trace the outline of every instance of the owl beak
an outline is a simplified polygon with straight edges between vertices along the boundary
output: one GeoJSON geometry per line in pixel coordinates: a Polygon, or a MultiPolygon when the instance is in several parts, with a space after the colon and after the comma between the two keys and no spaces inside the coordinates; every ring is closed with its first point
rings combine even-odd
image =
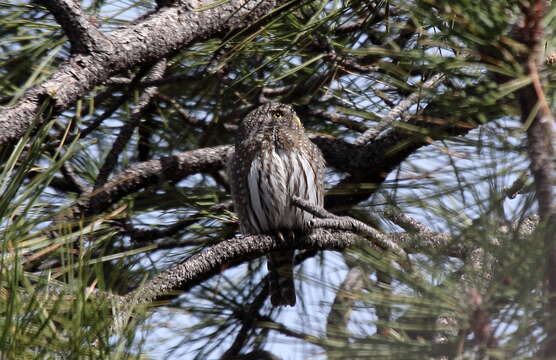
{"type": "Polygon", "coordinates": [[[302,127],[302,124],[298,116],[296,115],[294,115],[294,119],[299,127],[302,127]]]}

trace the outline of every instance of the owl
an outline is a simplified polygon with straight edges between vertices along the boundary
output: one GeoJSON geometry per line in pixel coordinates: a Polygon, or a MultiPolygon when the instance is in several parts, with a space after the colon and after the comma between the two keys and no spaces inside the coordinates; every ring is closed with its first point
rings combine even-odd
{"type": "MultiPolygon", "coordinates": [[[[309,231],[308,225],[313,215],[292,205],[292,196],[298,196],[319,206],[323,206],[324,188],[323,183],[325,164],[321,151],[305,134],[303,125],[291,106],[277,103],[267,103],[250,112],[240,124],[234,152],[230,156],[228,163],[228,171],[235,208],[240,221],[240,230],[244,235],[257,234],[274,234],[280,239],[293,239],[309,231]]],[[[277,251],[268,255],[268,264],[271,301],[274,306],[295,305],[296,299],[293,277],[293,267],[294,251],[277,251]]]]}

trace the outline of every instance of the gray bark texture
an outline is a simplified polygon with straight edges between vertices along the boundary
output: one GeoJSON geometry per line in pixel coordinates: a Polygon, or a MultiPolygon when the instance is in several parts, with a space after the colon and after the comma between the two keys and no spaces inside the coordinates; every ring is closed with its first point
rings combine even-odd
{"type": "Polygon", "coordinates": [[[286,1],[272,0],[263,1],[241,0],[233,0],[216,7],[201,11],[193,10],[179,4],[174,6],[164,7],[134,24],[103,35],[95,30],[93,25],[87,23],[77,6],[70,1],[59,1],[49,0],[44,2],[67,32],[75,54],[46,81],[38,86],[28,89],[22,97],[12,106],[0,108],[0,145],[16,141],[33,126],[38,126],[44,119],[41,113],[45,100],[57,113],[65,110],[96,86],[105,82],[114,74],[141,64],[154,62],[167,56],[184,47],[199,41],[251,26],[286,1]]]}

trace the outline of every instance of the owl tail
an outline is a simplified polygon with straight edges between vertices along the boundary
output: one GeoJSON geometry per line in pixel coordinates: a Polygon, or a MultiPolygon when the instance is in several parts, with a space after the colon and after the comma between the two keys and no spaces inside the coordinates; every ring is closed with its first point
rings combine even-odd
{"type": "Polygon", "coordinates": [[[269,283],[270,287],[271,302],[273,306],[283,306],[288,305],[293,307],[296,303],[296,299],[293,275],[293,270],[294,250],[288,250],[284,251],[279,251],[271,253],[268,257],[269,283]]]}

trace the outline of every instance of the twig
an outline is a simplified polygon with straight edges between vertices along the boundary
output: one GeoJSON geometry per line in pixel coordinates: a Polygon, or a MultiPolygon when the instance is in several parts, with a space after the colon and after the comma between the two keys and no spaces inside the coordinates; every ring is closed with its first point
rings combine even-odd
{"type": "Polygon", "coordinates": [[[81,179],[75,172],[72,166],[68,161],[62,165],[61,170],[62,175],[63,175],[65,180],[73,187],[79,190],[80,195],[81,194],[91,190],[91,186],[83,181],[81,179]]]}
{"type": "MultiPolygon", "coordinates": [[[[120,153],[122,152],[130,139],[134,130],[139,124],[144,113],[150,104],[151,100],[158,90],[156,87],[148,87],[142,93],[137,104],[131,113],[129,121],[122,127],[110,151],[106,157],[103,165],[100,170],[94,185],[94,189],[97,189],[106,183],[108,177],[115,167],[120,153]]],[[[146,76],[147,79],[157,79],[162,77],[164,72],[166,69],[166,60],[164,59],[153,66],[146,76]]]]}
{"type": "Polygon", "coordinates": [[[527,171],[523,171],[518,177],[512,184],[510,187],[506,188],[503,189],[506,196],[510,199],[514,199],[516,196],[522,192],[523,188],[526,184],[526,182],[529,177],[529,175],[527,171]]]}
{"type": "Polygon", "coordinates": [[[116,110],[128,100],[130,96],[130,92],[126,92],[126,93],[120,96],[109,105],[108,106],[101,115],[100,115],[82,131],[80,133],[78,137],[83,138],[90,134],[93,131],[99,127],[104,121],[112,116],[116,110]]]}
{"type": "Polygon", "coordinates": [[[326,330],[327,339],[342,338],[349,334],[348,325],[356,295],[362,289],[365,282],[364,280],[368,274],[360,267],[356,266],[350,268],[338,290],[327,317],[326,330]]]}
{"type": "Polygon", "coordinates": [[[423,234],[430,233],[434,233],[427,226],[407,215],[395,208],[391,207],[385,209],[384,214],[386,218],[403,228],[405,230],[411,233],[423,234]]]}
{"type": "Polygon", "coordinates": [[[337,124],[343,125],[349,129],[362,133],[369,129],[367,126],[361,122],[358,122],[334,112],[325,111],[320,109],[312,109],[307,112],[313,116],[322,118],[330,121],[337,124]]]}
{"type": "Polygon", "coordinates": [[[207,124],[199,119],[192,115],[186,110],[173,98],[160,93],[155,95],[156,97],[170,104],[175,110],[178,115],[183,119],[185,123],[193,126],[202,128],[206,128],[207,124]]]}
{"type": "Polygon", "coordinates": [[[292,202],[294,205],[320,218],[320,219],[311,219],[311,228],[323,228],[348,231],[363,235],[367,237],[374,242],[378,246],[386,250],[388,250],[400,257],[404,261],[407,257],[406,252],[395,243],[390,240],[389,238],[373,228],[357,220],[350,217],[345,217],[337,216],[327,211],[323,208],[317,206],[301,198],[294,196],[292,202]]]}
{"type": "Polygon", "coordinates": [[[355,141],[355,145],[361,145],[369,143],[373,140],[384,130],[388,127],[399,117],[423,96],[422,90],[434,87],[440,83],[444,76],[443,74],[435,74],[422,85],[419,90],[413,93],[405,99],[403,100],[386,115],[379,124],[373,128],[368,130],[355,141]]]}

